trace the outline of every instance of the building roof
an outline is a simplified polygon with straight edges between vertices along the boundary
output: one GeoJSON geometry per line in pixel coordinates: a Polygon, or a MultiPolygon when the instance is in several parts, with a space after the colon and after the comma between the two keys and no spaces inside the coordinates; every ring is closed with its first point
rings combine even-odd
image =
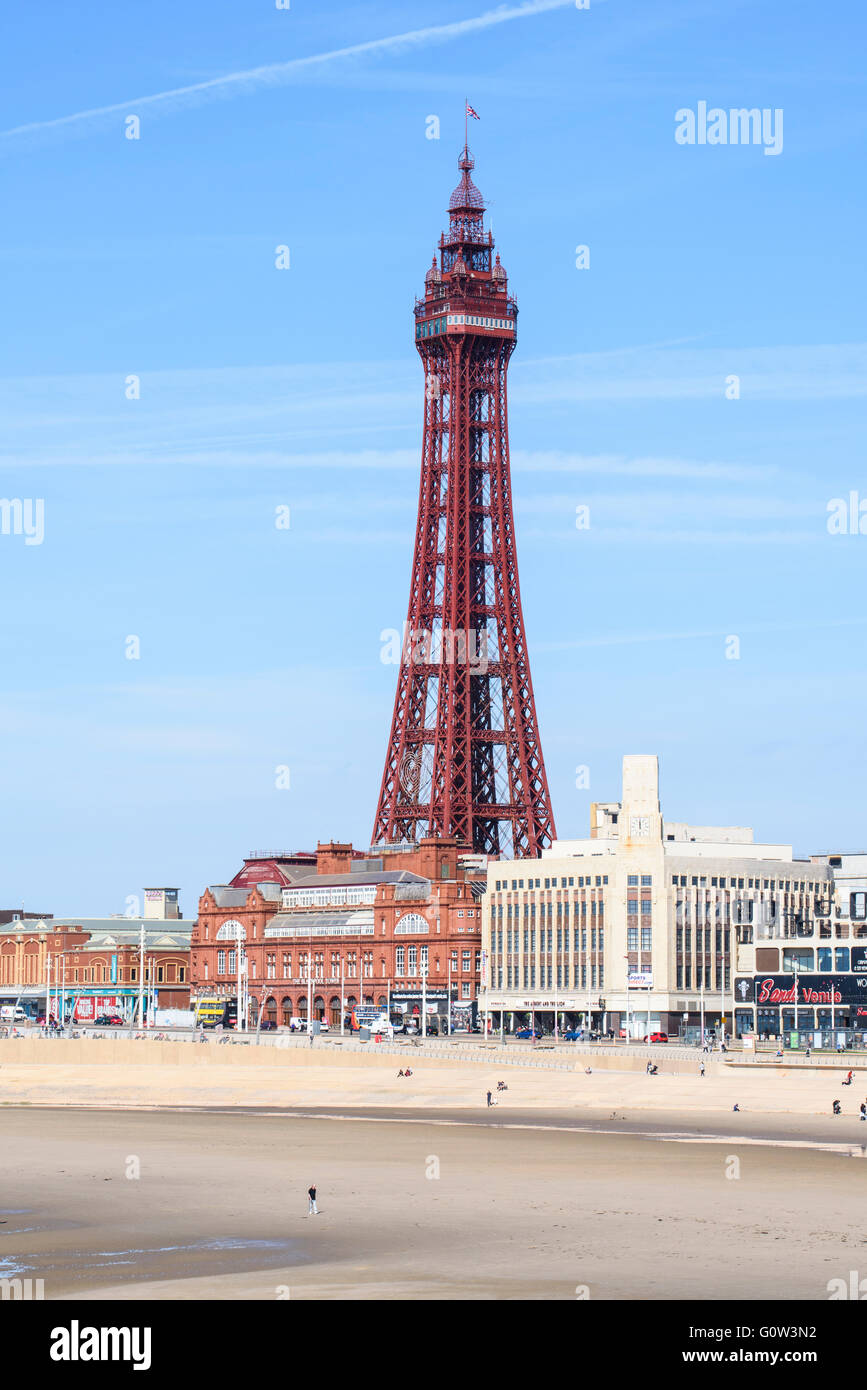
{"type": "Polygon", "coordinates": [[[234,888],[223,885],[210,885],[206,891],[210,892],[218,907],[224,908],[239,907],[245,906],[250,892],[255,885],[251,884],[249,887],[239,888],[234,888]]]}
{"type": "Polygon", "coordinates": [[[174,946],[180,949],[188,949],[194,922],[181,919],[147,919],[139,917],[97,918],[72,917],[48,919],[43,922],[19,922],[0,925],[0,936],[39,931],[51,933],[64,928],[78,928],[90,936],[85,948],[99,949],[103,947],[139,945],[142,924],[144,925],[146,950],[156,946],[174,946]]]}
{"type": "Polygon", "coordinates": [[[294,913],[278,914],[266,924],[264,934],[266,938],[278,937],[303,939],[314,936],[351,935],[359,934],[372,935],[374,931],[374,913],[372,908],[340,912],[340,910],[299,914],[294,913]]]}
{"type": "Polygon", "coordinates": [[[420,875],[406,870],[373,870],[369,872],[360,871],[349,873],[325,875],[307,874],[289,886],[293,889],[325,887],[371,885],[383,883],[387,884],[410,883],[424,884],[430,881],[420,875]]]}

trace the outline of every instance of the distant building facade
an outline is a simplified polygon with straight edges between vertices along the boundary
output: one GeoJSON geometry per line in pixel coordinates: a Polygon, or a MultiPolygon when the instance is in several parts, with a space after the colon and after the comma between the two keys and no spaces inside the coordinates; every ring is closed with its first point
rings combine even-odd
{"type": "Polygon", "coordinates": [[[265,1020],[286,1028],[292,1019],[313,1017],[338,1027],[342,1016],[358,1003],[378,1004],[396,1014],[420,1018],[424,993],[429,1019],[447,1020],[450,1003],[453,1016],[470,1018],[475,1011],[481,962],[481,905],[487,861],[453,839],[430,839],[413,846],[361,852],[346,843],[320,843],[315,853],[264,852],[251,855],[228,885],[211,885],[202,896],[191,943],[194,995],[235,998],[238,987],[238,938],[243,942],[251,1020],[263,1004],[265,1020]]]}
{"type": "Polygon", "coordinates": [[[484,968],[479,1007],[509,1030],[534,1018],[553,1029],[585,1026],[643,1037],[648,1029],[673,1034],[700,1023],[732,1031],[737,973],[749,963],[742,953],[761,934],[773,932],[784,942],[803,939],[804,934],[831,935],[834,885],[832,869],[825,863],[794,859],[790,845],[754,843],[752,831],[744,827],[696,827],[663,820],[659,799],[657,757],[628,755],[623,761],[622,800],[592,805],[589,839],[556,842],[536,860],[490,862],[483,920],[484,968]]]}
{"type": "Polygon", "coordinates": [[[117,1013],[126,1018],[135,1015],[142,983],[146,991],[154,993],[157,1008],[188,1010],[190,994],[190,946],[191,924],[183,922],[177,909],[177,889],[158,891],[174,895],[174,915],[162,919],[145,910],[145,916],[122,916],[105,918],[20,916],[0,925],[0,1003],[20,1003],[31,1017],[45,1016],[50,987],[53,1010],[84,1024],[105,1013],[117,1013]],[[144,930],[144,975],[140,981],[140,948],[142,926],[144,930]]]}

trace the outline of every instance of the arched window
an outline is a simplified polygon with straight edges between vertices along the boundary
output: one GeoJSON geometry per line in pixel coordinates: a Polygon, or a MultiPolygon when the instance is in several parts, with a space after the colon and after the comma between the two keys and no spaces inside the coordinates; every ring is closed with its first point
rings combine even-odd
{"type": "Polygon", "coordinates": [[[239,939],[246,939],[246,930],[242,923],[233,918],[221,924],[217,931],[216,936],[216,940],[239,939]]]}
{"type": "Polygon", "coordinates": [[[394,935],[421,934],[426,934],[430,932],[430,925],[424,917],[417,913],[406,913],[397,920],[394,929],[394,935]]]}

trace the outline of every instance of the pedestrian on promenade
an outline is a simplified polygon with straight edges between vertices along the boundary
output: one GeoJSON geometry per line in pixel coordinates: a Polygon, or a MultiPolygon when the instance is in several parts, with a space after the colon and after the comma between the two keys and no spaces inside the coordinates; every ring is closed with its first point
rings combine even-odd
{"type": "Polygon", "coordinates": [[[308,1216],[312,1214],[318,1214],[317,1199],[317,1190],[315,1185],[311,1185],[308,1190],[308,1216]]]}

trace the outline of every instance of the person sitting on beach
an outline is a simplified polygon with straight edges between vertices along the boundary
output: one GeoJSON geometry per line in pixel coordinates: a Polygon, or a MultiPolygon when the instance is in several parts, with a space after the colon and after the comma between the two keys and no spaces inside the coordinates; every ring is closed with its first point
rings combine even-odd
{"type": "Polygon", "coordinates": [[[590,1067],[586,1067],[588,1068],[585,1068],[585,1074],[589,1075],[593,1073],[590,1067]]]}
{"type": "Polygon", "coordinates": [[[398,1073],[398,1077],[404,1077],[405,1073],[404,1073],[403,1069],[400,1069],[398,1073]]]}
{"type": "Polygon", "coordinates": [[[844,1085],[851,1085],[853,1080],[853,1073],[851,1069],[847,1075],[846,1079],[840,1084],[844,1085]]]}
{"type": "Polygon", "coordinates": [[[503,1081],[498,1081],[497,1086],[497,1091],[504,1091],[508,1089],[507,1084],[503,1081]]]}
{"type": "Polygon", "coordinates": [[[832,1106],[832,1113],[835,1115],[839,1115],[841,1112],[841,1104],[839,1100],[834,1100],[832,1106]]]}
{"type": "Polygon", "coordinates": [[[413,1074],[410,1068],[407,1068],[404,1073],[404,1077],[409,1077],[413,1074]]]}
{"type": "Polygon", "coordinates": [[[735,1112],[739,1112],[740,1108],[738,1103],[733,1104],[733,1111],[735,1112]]]}

